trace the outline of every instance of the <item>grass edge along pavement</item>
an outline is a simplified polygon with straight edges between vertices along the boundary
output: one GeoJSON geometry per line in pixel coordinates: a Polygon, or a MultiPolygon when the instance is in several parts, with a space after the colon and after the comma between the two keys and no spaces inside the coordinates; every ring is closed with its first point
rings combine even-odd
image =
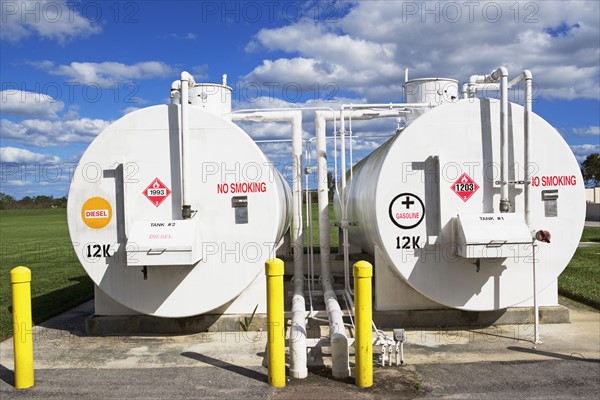
{"type": "MultiPolygon", "coordinates": [[[[32,303],[34,324],[38,324],[93,297],[93,283],[81,266],[74,252],[68,232],[66,209],[0,210],[0,340],[5,340],[12,335],[11,293],[9,272],[13,268],[22,264],[32,270],[32,303]]],[[[570,264],[561,275],[558,282],[560,294],[596,308],[600,310],[600,267],[598,263],[600,248],[600,227],[585,227],[581,241],[595,242],[592,246],[578,248],[570,264]]],[[[332,229],[332,245],[337,245],[336,229],[332,229]]],[[[313,230],[317,225],[317,213],[313,213],[313,230]]]]}
{"type": "Polygon", "coordinates": [[[32,271],[32,314],[34,326],[93,297],[93,283],[81,266],[76,256],[68,233],[66,208],[50,209],[2,210],[0,215],[0,341],[12,336],[12,317],[10,271],[17,266],[26,266],[32,271]]]}

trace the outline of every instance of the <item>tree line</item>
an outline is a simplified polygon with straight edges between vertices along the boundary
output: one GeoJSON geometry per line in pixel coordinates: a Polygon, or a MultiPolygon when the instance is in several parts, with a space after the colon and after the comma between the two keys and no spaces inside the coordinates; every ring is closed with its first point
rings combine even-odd
{"type": "Polygon", "coordinates": [[[0,192],[0,210],[23,209],[61,208],[66,208],[67,204],[67,197],[55,198],[52,196],[38,195],[40,196],[25,196],[19,200],[16,199],[11,195],[0,192]]]}

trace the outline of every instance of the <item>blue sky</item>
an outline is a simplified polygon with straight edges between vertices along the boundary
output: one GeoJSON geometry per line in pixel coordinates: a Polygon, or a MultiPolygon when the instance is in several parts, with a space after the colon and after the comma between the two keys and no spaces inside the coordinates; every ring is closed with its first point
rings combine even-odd
{"type": "MultiPolygon", "coordinates": [[[[60,197],[67,194],[70,172],[87,146],[105,127],[131,110],[167,102],[171,82],[184,70],[191,72],[197,81],[220,82],[222,73],[228,74],[228,84],[234,88],[234,109],[326,105],[334,108],[349,102],[401,102],[405,67],[409,68],[410,78],[437,76],[466,81],[470,75],[486,73],[503,64],[514,75],[531,68],[536,86],[534,110],[558,129],[581,162],[588,153],[600,151],[600,3],[596,1],[425,2],[417,1],[322,2],[128,1],[23,1],[1,0],[0,71],[1,78],[0,131],[1,191],[17,198],[42,194],[60,197]]],[[[281,139],[290,136],[286,125],[270,124],[263,126],[247,125],[250,134],[256,139],[281,139]]],[[[266,153],[273,159],[287,160],[289,145],[285,143],[262,144],[266,153]]],[[[393,133],[396,123],[390,120],[364,126],[362,134],[393,133]]],[[[378,145],[377,140],[367,139],[356,142],[356,154],[359,158],[378,145]]],[[[313,136],[312,117],[306,112],[305,137],[313,136]]]]}

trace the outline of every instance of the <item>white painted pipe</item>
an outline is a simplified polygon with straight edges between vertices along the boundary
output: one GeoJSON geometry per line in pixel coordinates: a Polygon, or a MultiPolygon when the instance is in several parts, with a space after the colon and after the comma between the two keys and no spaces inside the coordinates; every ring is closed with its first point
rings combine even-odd
{"type": "Polygon", "coordinates": [[[406,103],[407,99],[406,90],[404,86],[408,81],[409,76],[408,71],[408,67],[405,67],[404,72],[404,77],[403,94],[403,99],[406,103]]]}
{"type": "Polygon", "coordinates": [[[478,91],[486,90],[491,90],[495,91],[500,90],[500,85],[497,83],[464,83],[462,91],[464,98],[474,97],[478,91]]]}
{"type": "MultiPolygon", "coordinates": [[[[321,275],[325,301],[328,313],[332,358],[332,372],[334,377],[341,378],[349,376],[348,345],[348,339],[345,333],[343,316],[333,288],[330,265],[330,242],[329,231],[330,227],[328,190],[327,183],[327,173],[328,169],[326,147],[326,122],[335,119],[335,113],[330,111],[315,111],[315,118],[316,144],[318,181],[317,190],[318,194],[319,232],[321,275]]],[[[353,119],[373,119],[373,108],[381,108],[384,110],[376,110],[379,114],[374,118],[397,116],[399,109],[424,107],[433,108],[434,104],[411,103],[383,104],[357,105],[349,104],[341,107],[352,110],[353,119]]],[[[345,264],[345,276],[349,269],[345,264]]],[[[347,244],[347,235],[343,241],[347,244]]],[[[345,175],[345,170],[341,173],[345,175]]]]}
{"type": "Polygon", "coordinates": [[[508,180],[509,180],[508,171],[508,165],[509,161],[508,152],[508,73],[506,68],[501,67],[494,72],[500,75],[501,103],[500,111],[501,123],[501,142],[500,146],[501,154],[501,187],[500,212],[504,213],[510,211],[510,206],[508,180]]]}
{"type": "Polygon", "coordinates": [[[303,285],[304,276],[303,267],[303,256],[304,246],[302,210],[302,112],[298,110],[275,111],[271,110],[266,110],[247,113],[231,113],[232,120],[244,120],[262,122],[290,122],[292,127],[292,155],[293,159],[292,166],[293,183],[292,196],[292,216],[294,252],[294,272],[293,283],[294,291],[292,299],[292,321],[289,344],[290,354],[290,377],[301,379],[306,378],[308,373],[307,366],[306,325],[306,310],[303,285]]]}
{"type": "Polygon", "coordinates": [[[335,120],[335,112],[315,111],[315,120],[317,161],[318,184],[317,182],[318,201],[321,277],[324,294],[324,298],[328,315],[332,360],[332,375],[337,378],[345,378],[350,375],[348,342],[343,321],[343,315],[333,288],[333,284],[331,276],[330,263],[329,218],[327,176],[326,137],[326,120],[335,120]]]}
{"type": "Polygon", "coordinates": [[[524,100],[525,104],[524,115],[524,145],[525,149],[524,154],[524,200],[525,204],[524,211],[526,224],[530,227],[531,199],[530,195],[531,177],[531,162],[530,158],[531,150],[531,120],[533,96],[532,87],[532,79],[533,79],[531,71],[525,70],[522,75],[523,75],[525,82],[524,100]]]}
{"type": "MultiPolygon", "coordinates": [[[[388,110],[408,108],[432,108],[438,105],[434,103],[383,103],[361,104],[343,104],[340,109],[347,110],[371,110],[371,112],[378,112],[384,110],[388,110]]],[[[357,119],[356,114],[352,113],[352,119],[357,119]]],[[[344,127],[341,121],[340,122],[341,129],[345,128],[344,127]]]]}
{"type": "Polygon", "coordinates": [[[189,125],[189,88],[195,86],[195,79],[186,71],[182,71],[180,79],[181,101],[181,133],[182,183],[182,218],[187,219],[191,218],[191,209],[190,192],[189,187],[190,183],[189,179],[191,175],[190,170],[189,125]]]}
{"type": "Polygon", "coordinates": [[[345,204],[344,198],[345,194],[346,182],[346,169],[347,171],[346,162],[346,152],[345,139],[346,133],[345,128],[345,124],[344,105],[342,105],[340,112],[340,125],[341,147],[340,157],[341,159],[341,172],[342,170],[341,179],[341,188],[340,197],[342,204],[345,204]]]}
{"type": "Polygon", "coordinates": [[[302,213],[302,111],[294,111],[291,119],[292,127],[292,144],[293,162],[292,166],[293,184],[293,221],[295,234],[294,241],[294,293],[292,301],[292,324],[290,332],[290,374],[293,378],[302,379],[306,378],[308,373],[307,366],[306,323],[306,310],[303,285],[304,278],[303,267],[303,259],[304,243],[302,213]]]}
{"type": "Polygon", "coordinates": [[[500,82],[500,136],[500,164],[501,169],[500,186],[500,202],[499,209],[501,213],[510,212],[510,205],[508,185],[508,90],[509,86],[508,79],[508,70],[504,67],[499,67],[488,75],[472,75],[468,82],[473,85],[478,84],[494,83],[499,80],[500,82]]]}
{"type": "Polygon", "coordinates": [[[344,112],[345,106],[342,104],[340,111],[340,123],[341,147],[340,152],[341,174],[341,189],[339,194],[339,198],[341,206],[342,220],[341,219],[342,237],[342,241],[341,245],[343,249],[344,265],[344,277],[346,290],[351,290],[349,283],[349,263],[349,256],[348,251],[349,247],[348,228],[346,193],[346,186],[347,182],[346,173],[347,169],[346,156],[346,144],[345,117],[344,112]]]}
{"type": "Polygon", "coordinates": [[[537,290],[536,267],[536,248],[535,244],[532,244],[533,254],[533,288],[534,318],[534,339],[533,341],[534,345],[541,344],[539,332],[539,308],[537,300],[537,290]]]}
{"type": "Polygon", "coordinates": [[[170,100],[171,98],[170,104],[181,104],[180,98],[181,92],[181,82],[180,80],[176,80],[172,82],[171,86],[170,95],[170,100]]]}
{"type": "Polygon", "coordinates": [[[531,210],[530,199],[530,176],[531,172],[530,165],[531,144],[530,140],[531,124],[532,102],[532,74],[530,70],[524,70],[522,73],[507,83],[508,90],[523,81],[525,82],[524,89],[524,167],[523,171],[524,191],[524,211],[525,221],[528,226],[531,224],[529,219],[531,210]]]}

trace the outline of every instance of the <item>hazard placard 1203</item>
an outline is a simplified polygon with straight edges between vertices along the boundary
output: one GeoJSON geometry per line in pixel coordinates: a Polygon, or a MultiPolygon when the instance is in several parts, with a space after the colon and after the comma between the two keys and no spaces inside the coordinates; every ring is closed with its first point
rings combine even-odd
{"type": "Polygon", "coordinates": [[[479,185],[466,173],[464,173],[452,184],[451,189],[453,191],[465,202],[479,189],[479,185]]]}

